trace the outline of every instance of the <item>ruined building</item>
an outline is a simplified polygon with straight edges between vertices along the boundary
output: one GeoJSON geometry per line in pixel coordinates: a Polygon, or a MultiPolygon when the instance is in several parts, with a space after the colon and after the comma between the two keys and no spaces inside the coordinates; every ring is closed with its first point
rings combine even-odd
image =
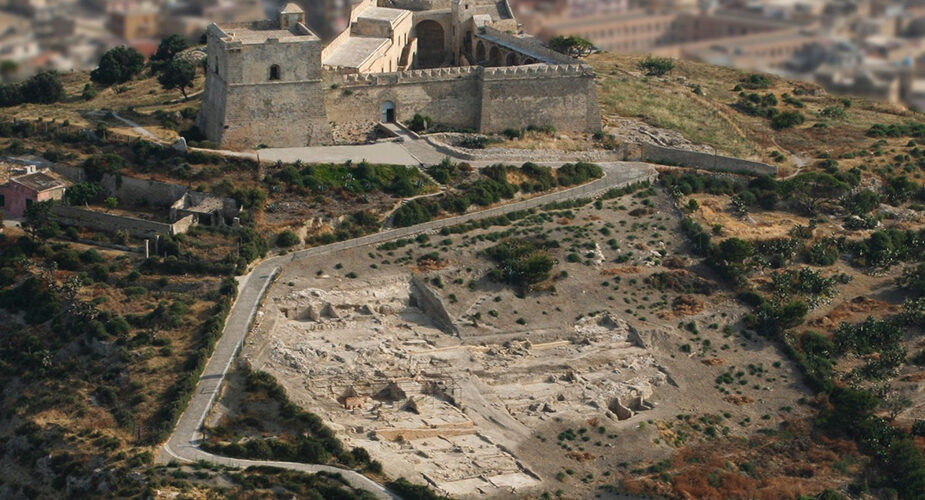
{"type": "Polygon", "coordinates": [[[380,0],[389,6],[378,6],[374,0],[363,0],[352,7],[348,28],[325,47],[319,37],[304,25],[304,12],[292,3],[280,12],[277,19],[245,23],[211,24],[207,32],[208,52],[206,88],[197,124],[211,141],[230,148],[281,147],[329,144],[340,130],[372,129],[379,121],[408,121],[417,112],[446,127],[487,132],[536,125],[551,125],[561,131],[592,132],[601,128],[592,68],[542,45],[537,39],[520,33],[506,0],[380,0]]]}

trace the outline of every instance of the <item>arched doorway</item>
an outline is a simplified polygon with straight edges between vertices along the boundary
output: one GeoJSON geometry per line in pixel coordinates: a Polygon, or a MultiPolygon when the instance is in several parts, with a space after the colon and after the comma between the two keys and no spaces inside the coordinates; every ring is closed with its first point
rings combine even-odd
{"type": "Polygon", "coordinates": [[[502,66],[503,62],[502,55],[500,50],[497,46],[493,46],[489,52],[489,66],[496,67],[502,66]]]}
{"type": "Polygon", "coordinates": [[[417,24],[415,28],[416,36],[418,40],[418,67],[425,68],[439,67],[445,59],[444,41],[445,33],[443,28],[438,22],[431,20],[424,20],[417,24]]]}
{"type": "Polygon", "coordinates": [[[515,66],[519,64],[518,58],[516,53],[510,52],[506,57],[505,62],[505,66],[515,66]]]}
{"type": "Polygon", "coordinates": [[[386,123],[395,121],[395,104],[391,101],[385,101],[381,106],[381,121],[386,123]]]}
{"type": "Polygon", "coordinates": [[[484,45],[482,41],[479,41],[476,46],[475,63],[480,64],[484,63],[486,59],[486,50],[484,45]]]}

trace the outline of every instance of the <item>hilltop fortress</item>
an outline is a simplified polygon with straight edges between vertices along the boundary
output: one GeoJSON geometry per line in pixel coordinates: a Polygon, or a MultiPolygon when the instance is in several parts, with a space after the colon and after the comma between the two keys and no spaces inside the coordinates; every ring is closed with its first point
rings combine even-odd
{"type": "Polygon", "coordinates": [[[535,125],[551,125],[560,131],[589,132],[600,130],[600,121],[593,71],[589,66],[543,46],[537,39],[520,33],[506,0],[380,0],[378,6],[375,0],[363,0],[352,7],[349,27],[326,46],[304,23],[304,12],[292,3],[285,7],[275,20],[210,25],[207,34],[207,78],[197,125],[211,141],[228,148],[285,147],[329,144],[349,131],[372,130],[378,122],[409,121],[417,112],[446,127],[492,132],[535,125]]]}

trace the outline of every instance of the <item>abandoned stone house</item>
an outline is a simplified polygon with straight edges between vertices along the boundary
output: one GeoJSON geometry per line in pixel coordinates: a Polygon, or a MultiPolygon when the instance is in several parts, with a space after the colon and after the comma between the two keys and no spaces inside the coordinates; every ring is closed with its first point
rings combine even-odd
{"type": "Polygon", "coordinates": [[[491,132],[534,125],[550,125],[561,131],[592,132],[601,128],[592,68],[586,64],[549,49],[533,37],[521,33],[506,0],[378,0],[362,0],[352,7],[348,28],[326,45],[304,23],[304,12],[292,3],[285,7],[275,20],[210,25],[207,34],[207,71],[206,86],[197,124],[210,140],[224,147],[243,149],[260,146],[283,147],[329,144],[348,130],[372,130],[380,121],[407,121],[418,112],[447,127],[491,132]]]}

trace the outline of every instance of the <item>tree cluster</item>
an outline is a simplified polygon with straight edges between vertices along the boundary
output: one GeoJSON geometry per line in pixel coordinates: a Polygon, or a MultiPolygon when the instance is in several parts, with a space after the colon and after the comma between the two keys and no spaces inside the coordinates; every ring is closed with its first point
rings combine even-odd
{"type": "Polygon", "coordinates": [[[65,92],[57,74],[52,71],[42,71],[23,82],[0,85],[0,107],[14,106],[26,103],[48,104],[57,102],[65,98],[65,92]]]}

